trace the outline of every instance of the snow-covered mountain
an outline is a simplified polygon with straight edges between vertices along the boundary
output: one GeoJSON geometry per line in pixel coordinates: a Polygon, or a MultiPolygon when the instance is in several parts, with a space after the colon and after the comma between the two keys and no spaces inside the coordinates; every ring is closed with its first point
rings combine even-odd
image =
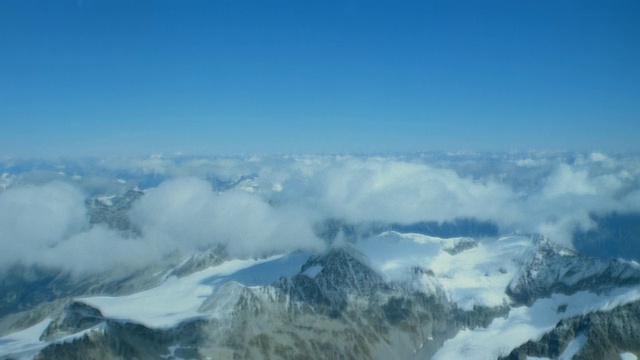
{"type": "Polygon", "coordinates": [[[0,359],[625,359],[636,359],[640,351],[640,268],[637,251],[640,187],[640,164],[634,156],[608,158],[593,154],[587,157],[503,158],[484,160],[444,156],[434,158],[276,157],[269,159],[153,159],[128,165],[106,163],[84,173],[81,166],[52,166],[48,173],[3,168],[0,207],[0,359]]]}
{"type": "Polygon", "coordinates": [[[487,238],[440,238],[412,233],[386,232],[356,242],[337,244],[323,254],[297,252],[256,259],[230,259],[207,252],[192,255],[156,274],[156,282],[145,280],[146,290],[130,289],[127,295],[86,295],[81,292],[62,294],[57,302],[44,302],[24,311],[13,312],[2,319],[3,336],[0,340],[0,356],[5,359],[134,358],[198,359],[241,358],[450,359],[545,358],[631,358],[640,348],[638,308],[640,304],[640,266],[633,262],[613,261],[606,263],[580,255],[540,237],[515,235],[487,238]]]}

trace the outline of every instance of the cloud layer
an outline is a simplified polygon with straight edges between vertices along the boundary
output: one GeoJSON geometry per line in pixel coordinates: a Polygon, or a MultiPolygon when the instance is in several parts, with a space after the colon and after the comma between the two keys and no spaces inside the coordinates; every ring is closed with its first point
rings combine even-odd
{"type": "Polygon", "coordinates": [[[287,205],[272,207],[260,196],[243,191],[229,191],[217,194],[213,191],[211,184],[198,178],[188,177],[169,180],[147,193],[131,211],[132,220],[154,244],[166,247],[193,250],[204,249],[213,245],[224,245],[232,256],[257,256],[273,252],[291,251],[299,248],[320,249],[323,245],[313,234],[309,216],[304,215],[304,210],[287,205]]]}
{"type": "Polygon", "coordinates": [[[103,271],[128,264],[145,264],[175,252],[186,253],[223,245],[232,257],[249,257],[301,249],[320,250],[326,245],[313,231],[315,225],[327,219],[338,219],[351,224],[382,223],[410,224],[425,221],[443,222],[461,218],[472,218],[497,224],[501,232],[539,233],[570,247],[573,231],[594,228],[592,214],[640,212],[640,161],[634,155],[611,157],[594,152],[588,155],[544,154],[493,157],[469,155],[453,155],[398,157],[348,157],[314,156],[250,158],[164,158],[109,160],[81,163],[26,167],[4,167],[0,195],[0,263],[7,265],[17,262],[63,268],[76,273],[103,271]],[[141,236],[130,236],[102,225],[90,226],[85,201],[88,196],[113,195],[137,186],[147,189],[145,195],[135,202],[128,215],[141,236]]]}

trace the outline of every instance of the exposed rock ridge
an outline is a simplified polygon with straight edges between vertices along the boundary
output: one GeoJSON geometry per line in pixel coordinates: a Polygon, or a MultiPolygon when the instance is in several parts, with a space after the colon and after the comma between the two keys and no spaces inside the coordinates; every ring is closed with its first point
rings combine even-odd
{"type": "Polygon", "coordinates": [[[560,293],[570,295],[583,290],[598,292],[604,291],[617,287],[640,284],[640,267],[637,263],[616,259],[606,262],[602,262],[597,259],[583,256],[574,251],[556,244],[546,238],[538,238],[533,250],[529,254],[519,272],[506,289],[506,293],[517,303],[530,305],[537,299],[547,297],[553,293],[560,293]]]}

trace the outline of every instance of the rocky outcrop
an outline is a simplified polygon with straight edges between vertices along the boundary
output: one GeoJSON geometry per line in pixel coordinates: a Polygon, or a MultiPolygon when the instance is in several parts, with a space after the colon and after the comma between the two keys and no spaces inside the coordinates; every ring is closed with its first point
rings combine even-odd
{"type": "Polygon", "coordinates": [[[581,345],[572,359],[578,360],[601,359],[620,359],[620,353],[627,352],[640,354],[640,321],[638,317],[640,310],[640,302],[636,301],[616,308],[611,311],[598,311],[560,321],[552,331],[544,335],[540,340],[527,342],[513,351],[504,359],[515,360],[523,360],[529,357],[536,357],[557,358],[566,351],[569,344],[577,339],[581,340],[581,345]]]}
{"type": "Polygon", "coordinates": [[[105,321],[105,319],[99,310],[83,303],[74,301],[67,305],[59,316],[51,322],[40,337],[40,341],[49,341],[58,339],[64,336],[70,335],[90,328],[100,323],[105,321]]]}
{"type": "Polygon", "coordinates": [[[640,267],[637,263],[614,259],[607,262],[602,262],[597,259],[583,256],[576,252],[558,245],[544,238],[537,238],[536,246],[529,254],[519,273],[510,283],[506,291],[516,303],[530,305],[537,299],[547,297],[553,293],[560,293],[569,295],[584,290],[595,292],[605,291],[615,287],[625,286],[640,283],[640,267]]]}
{"type": "Polygon", "coordinates": [[[472,238],[464,237],[466,238],[459,238],[449,239],[447,245],[443,246],[443,250],[451,255],[456,255],[460,253],[474,248],[478,246],[478,242],[472,238]]]}
{"type": "Polygon", "coordinates": [[[71,340],[51,344],[40,351],[34,360],[93,359],[158,359],[165,358],[169,359],[184,358],[202,359],[197,350],[198,344],[202,343],[202,327],[204,323],[200,321],[189,322],[170,329],[150,329],[142,325],[130,323],[107,320],[103,328],[97,331],[92,331],[71,340]]]}
{"type": "Polygon", "coordinates": [[[351,248],[342,248],[332,250],[325,255],[311,258],[303,265],[300,273],[290,279],[285,279],[277,285],[287,293],[293,301],[297,301],[309,304],[321,311],[325,310],[335,316],[345,309],[350,296],[355,296],[367,299],[374,299],[378,292],[388,290],[389,286],[380,275],[365,264],[366,260],[363,255],[351,248]]]}

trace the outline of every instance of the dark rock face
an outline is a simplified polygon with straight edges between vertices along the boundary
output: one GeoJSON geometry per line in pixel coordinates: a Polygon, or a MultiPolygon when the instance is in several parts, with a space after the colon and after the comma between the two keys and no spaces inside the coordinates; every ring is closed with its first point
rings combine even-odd
{"type": "Polygon", "coordinates": [[[620,353],[627,352],[640,354],[640,320],[638,316],[640,312],[640,301],[636,301],[607,312],[595,312],[561,321],[557,325],[552,331],[546,334],[539,341],[529,341],[511,352],[505,359],[516,360],[525,359],[529,356],[556,358],[566,349],[568,344],[578,336],[586,337],[586,343],[572,359],[620,359],[620,353]]]}
{"type": "MultiPolygon", "coordinates": [[[[454,245],[449,247],[445,247],[443,250],[451,255],[456,255],[460,253],[474,248],[478,246],[478,242],[471,238],[463,238],[456,241],[454,245]]],[[[453,239],[449,241],[454,241],[453,239]]]]}
{"type": "Polygon", "coordinates": [[[386,290],[389,286],[383,281],[382,277],[362,262],[362,256],[351,249],[331,250],[328,254],[310,259],[303,265],[301,273],[295,276],[291,280],[280,284],[285,291],[290,294],[293,300],[307,303],[316,306],[320,305],[327,306],[334,315],[342,311],[346,307],[348,295],[352,294],[369,298],[374,297],[378,290],[386,290]],[[319,267],[323,269],[313,278],[305,274],[306,270],[313,267],[319,267]]]}

